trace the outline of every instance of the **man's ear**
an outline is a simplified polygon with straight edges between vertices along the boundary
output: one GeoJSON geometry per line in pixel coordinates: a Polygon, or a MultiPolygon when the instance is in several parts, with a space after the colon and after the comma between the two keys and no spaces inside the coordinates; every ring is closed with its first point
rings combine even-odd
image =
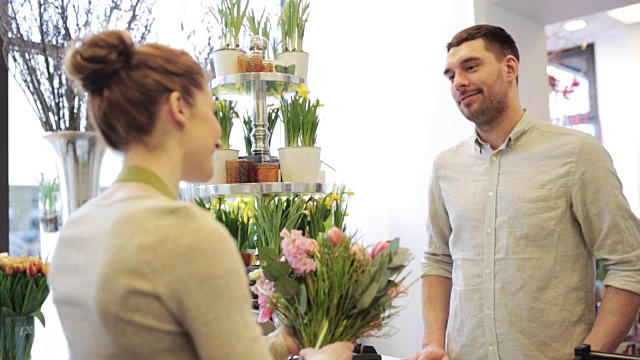
{"type": "Polygon", "coordinates": [[[169,94],[168,101],[169,113],[172,119],[180,126],[184,126],[187,119],[186,115],[188,110],[187,105],[183,97],[178,91],[174,91],[169,94]]]}
{"type": "Polygon", "coordinates": [[[512,55],[509,55],[504,58],[505,69],[506,70],[505,75],[506,79],[509,80],[515,79],[518,77],[519,73],[519,63],[517,59],[512,55]]]}

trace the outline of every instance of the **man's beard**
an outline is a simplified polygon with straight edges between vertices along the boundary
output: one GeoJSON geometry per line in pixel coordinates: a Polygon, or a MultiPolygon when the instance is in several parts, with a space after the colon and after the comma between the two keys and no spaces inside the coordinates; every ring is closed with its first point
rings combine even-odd
{"type": "MultiPolygon", "coordinates": [[[[478,107],[470,112],[464,112],[465,108],[459,103],[458,106],[462,113],[467,119],[476,124],[477,127],[483,127],[494,123],[504,115],[508,108],[507,91],[496,91],[495,87],[493,93],[487,96],[484,90],[481,90],[479,94],[482,96],[481,103],[475,105],[478,107]]],[[[497,79],[499,82],[501,79],[497,79]]]]}

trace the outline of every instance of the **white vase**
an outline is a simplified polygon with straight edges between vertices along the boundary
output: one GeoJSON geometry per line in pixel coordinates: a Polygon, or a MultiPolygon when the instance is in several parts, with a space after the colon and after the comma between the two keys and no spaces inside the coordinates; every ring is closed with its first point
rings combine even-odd
{"type": "Polygon", "coordinates": [[[298,76],[306,80],[307,79],[307,75],[309,59],[309,54],[305,52],[301,51],[287,51],[277,55],[274,64],[278,64],[279,61],[283,61],[289,64],[296,64],[294,75],[298,76]]]}
{"type": "Polygon", "coordinates": [[[215,77],[219,77],[232,74],[238,74],[238,56],[245,54],[245,52],[241,50],[233,49],[218,49],[212,54],[215,77]]]}
{"type": "Polygon", "coordinates": [[[320,162],[321,148],[317,147],[286,147],[278,149],[281,168],[282,182],[296,182],[315,183],[319,180],[320,166],[320,162]]]}
{"type": "Polygon", "coordinates": [[[237,160],[239,157],[239,150],[229,149],[215,149],[212,159],[213,163],[213,169],[214,173],[212,178],[206,183],[211,184],[227,184],[226,171],[226,164],[225,166],[227,160],[237,160]]]}

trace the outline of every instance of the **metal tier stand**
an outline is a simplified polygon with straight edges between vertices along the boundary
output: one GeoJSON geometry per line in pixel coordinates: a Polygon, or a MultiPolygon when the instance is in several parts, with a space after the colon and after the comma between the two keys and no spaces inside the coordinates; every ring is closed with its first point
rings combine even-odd
{"type": "Polygon", "coordinates": [[[266,183],[249,183],[225,184],[205,185],[196,187],[194,195],[202,198],[209,197],[213,197],[223,195],[234,195],[271,194],[303,194],[326,193],[326,185],[321,183],[290,183],[274,182],[266,183]]]}
{"type": "Polygon", "coordinates": [[[231,100],[237,100],[244,97],[251,96],[255,104],[254,109],[252,138],[253,140],[253,146],[252,151],[253,155],[260,156],[262,162],[269,162],[270,158],[269,140],[271,135],[268,131],[267,126],[267,97],[279,98],[293,94],[301,84],[304,84],[304,79],[298,76],[276,73],[239,73],[215,78],[212,82],[213,93],[220,98],[231,100]]]}

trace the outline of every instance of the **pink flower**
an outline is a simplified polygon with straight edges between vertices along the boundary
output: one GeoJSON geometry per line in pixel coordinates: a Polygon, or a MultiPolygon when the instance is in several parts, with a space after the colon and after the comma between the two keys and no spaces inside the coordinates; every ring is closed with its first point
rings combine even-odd
{"type": "Polygon", "coordinates": [[[359,243],[355,242],[350,245],[350,253],[355,259],[358,263],[361,268],[363,268],[371,262],[371,257],[363,245],[359,243]]]}
{"type": "Polygon", "coordinates": [[[395,286],[389,289],[387,293],[392,299],[397,297],[400,295],[406,295],[408,294],[408,290],[404,285],[403,283],[399,283],[395,286]]]}
{"type": "Polygon", "coordinates": [[[345,243],[347,239],[346,235],[339,229],[336,227],[332,227],[327,233],[328,240],[335,246],[341,245],[345,243]]]}
{"type": "Polygon", "coordinates": [[[283,229],[280,234],[283,238],[281,245],[286,259],[297,276],[303,276],[312,271],[315,271],[317,265],[314,259],[309,257],[315,253],[318,248],[315,240],[302,236],[302,232],[298,230],[294,230],[290,233],[285,229],[283,229]]]}
{"type": "Polygon", "coordinates": [[[388,249],[390,245],[389,242],[383,241],[385,242],[379,242],[375,244],[372,250],[371,257],[371,259],[375,259],[379,254],[388,249]]]}
{"type": "Polygon", "coordinates": [[[261,273],[259,278],[256,282],[256,284],[250,288],[254,293],[258,295],[259,313],[259,317],[258,321],[262,323],[268,321],[273,315],[275,310],[272,299],[273,294],[275,290],[275,287],[273,282],[269,280],[261,273]]]}

